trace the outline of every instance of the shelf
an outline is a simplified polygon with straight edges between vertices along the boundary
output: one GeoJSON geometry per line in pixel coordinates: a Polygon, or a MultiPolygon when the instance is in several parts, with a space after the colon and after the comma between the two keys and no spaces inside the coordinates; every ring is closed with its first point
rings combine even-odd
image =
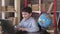
{"type": "Polygon", "coordinates": [[[0,11],[1,12],[18,12],[16,11],[0,11]]]}
{"type": "Polygon", "coordinates": [[[2,15],[2,19],[6,19],[4,18],[12,14],[15,16],[13,17],[17,17],[17,12],[13,11],[14,12],[0,12],[2,15]]]}
{"type": "Polygon", "coordinates": [[[41,13],[41,11],[31,11],[34,13],[41,13]]]}

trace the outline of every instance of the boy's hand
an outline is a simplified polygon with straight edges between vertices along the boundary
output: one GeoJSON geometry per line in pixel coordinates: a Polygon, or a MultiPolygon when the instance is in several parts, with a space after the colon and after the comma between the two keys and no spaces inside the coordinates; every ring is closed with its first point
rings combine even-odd
{"type": "Polygon", "coordinates": [[[26,28],[19,28],[19,30],[26,31],[26,28]]]}
{"type": "Polygon", "coordinates": [[[22,31],[26,31],[26,28],[22,28],[22,31]]]}

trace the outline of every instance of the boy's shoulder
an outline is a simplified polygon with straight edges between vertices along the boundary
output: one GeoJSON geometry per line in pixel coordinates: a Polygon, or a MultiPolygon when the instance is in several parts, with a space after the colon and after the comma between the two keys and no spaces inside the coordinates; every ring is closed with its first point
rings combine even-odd
{"type": "Polygon", "coordinates": [[[32,17],[28,18],[31,20],[36,20],[32,17]]]}
{"type": "Polygon", "coordinates": [[[29,21],[32,22],[36,22],[36,19],[33,17],[31,17],[29,21]]]}
{"type": "Polygon", "coordinates": [[[30,17],[30,18],[26,20],[24,19],[21,20],[21,22],[36,22],[36,20],[32,17],[30,17]]]}

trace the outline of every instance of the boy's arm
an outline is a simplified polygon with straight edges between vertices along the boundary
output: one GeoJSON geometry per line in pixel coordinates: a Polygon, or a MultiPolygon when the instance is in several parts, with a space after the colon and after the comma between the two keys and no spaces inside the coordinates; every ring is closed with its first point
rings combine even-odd
{"type": "Polygon", "coordinates": [[[21,26],[20,24],[22,23],[20,23],[16,26],[15,27],[16,30],[21,30],[20,27],[21,29],[20,25],[21,26]]]}
{"type": "Polygon", "coordinates": [[[21,27],[21,23],[20,23],[15,27],[20,28],[21,27]]]}
{"type": "Polygon", "coordinates": [[[15,27],[19,28],[22,27],[23,22],[23,18],[20,23],[15,27]]]}
{"type": "Polygon", "coordinates": [[[31,27],[30,28],[26,28],[26,31],[29,32],[35,32],[39,31],[39,29],[38,25],[35,20],[32,20],[31,23],[31,27]]]}

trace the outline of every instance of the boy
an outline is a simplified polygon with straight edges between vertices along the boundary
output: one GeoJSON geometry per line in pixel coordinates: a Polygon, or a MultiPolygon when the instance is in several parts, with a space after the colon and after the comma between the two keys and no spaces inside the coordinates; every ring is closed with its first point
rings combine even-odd
{"type": "Polygon", "coordinates": [[[22,18],[21,24],[20,22],[17,26],[18,31],[22,31],[25,32],[23,31],[30,32],[35,32],[39,31],[38,25],[37,24],[34,18],[31,17],[32,13],[32,9],[29,7],[25,7],[27,8],[23,8],[22,10],[22,14],[23,20],[22,18]]]}

